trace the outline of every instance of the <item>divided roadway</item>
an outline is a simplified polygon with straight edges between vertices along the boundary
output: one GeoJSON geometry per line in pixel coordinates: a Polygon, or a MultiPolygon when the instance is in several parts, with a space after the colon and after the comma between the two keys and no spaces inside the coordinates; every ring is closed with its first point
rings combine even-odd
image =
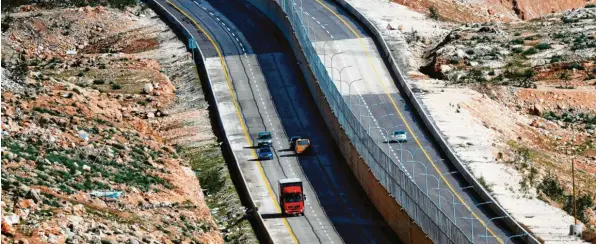
{"type": "Polygon", "coordinates": [[[361,119],[361,123],[368,128],[369,134],[376,139],[378,144],[406,174],[410,176],[417,184],[441,209],[471,240],[492,243],[503,243],[511,233],[500,225],[498,219],[489,220],[498,216],[486,208],[488,203],[481,204],[473,190],[451,163],[442,153],[409,102],[405,98],[398,88],[380,54],[371,34],[354,18],[333,0],[296,0],[288,1],[301,16],[315,48],[320,58],[324,63],[328,72],[332,77],[337,88],[351,105],[352,112],[361,119]],[[407,132],[409,139],[406,143],[387,143],[393,131],[402,130],[407,132]]]}
{"type": "Polygon", "coordinates": [[[189,0],[158,0],[157,2],[183,23],[196,40],[205,57],[206,68],[212,79],[212,85],[218,104],[218,111],[222,114],[225,131],[252,195],[270,233],[276,243],[399,243],[398,239],[370,202],[350,171],[328,132],[309,93],[294,56],[286,41],[264,15],[246,2],[238,0],[193,1],[189,0]],[[300,178],[305,182],[306,206],[305,216],[283,218],[279,213],[277,181],[282,178],[300,178]],[[254,152],[257,132],[268,130],[273,134],[274,160],[258,161],[254,152]],[[297,157],[289,151],[288,138],[294,135],[301,135],[311,139],[312,154],[297,157]],[[236,114],[230,112],[235,106],[236,114]]]}

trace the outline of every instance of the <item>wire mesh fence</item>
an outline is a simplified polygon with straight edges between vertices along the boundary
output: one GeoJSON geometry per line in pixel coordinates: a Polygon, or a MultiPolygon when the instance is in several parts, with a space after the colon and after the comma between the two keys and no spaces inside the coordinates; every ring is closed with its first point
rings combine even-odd
{"type": "MultiPolygon", "coordinates": [[[[412,179],[410,175],[384,151],[380,147],[370,133],[370,124],[365,126],[361,121],[361,115],[357,116],[350,107],[351,100],[349,104],[337,88],[315,48],[316,38],[308,21],[303,21],[305,18],[300,6],[294,0],[279,0],[280,5],[287,15],[294,29],[296,36],[302,47],[305,55],[324,95],[348,137],[371,170],[373,174],[394,198],[397,202],[422,229],[434,243],[473,243],[462,231],[419,187],[412,179]]],[[[308,87],[312,92],[317,90],[313,87],[308,87]]],[[[309,86],[317,85],[308,83],[309,86]]]]}

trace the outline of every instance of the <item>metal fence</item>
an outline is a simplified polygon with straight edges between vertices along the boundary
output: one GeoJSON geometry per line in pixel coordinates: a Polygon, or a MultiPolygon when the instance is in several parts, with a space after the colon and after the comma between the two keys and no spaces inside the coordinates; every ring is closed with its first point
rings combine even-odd
{"type": "MultiPolygon", "coordinates": [[[[330,106],[347,135],[371,170],[373,174],[416,223],[418,223],[431,240],[436,243],[473,243],[462,231],[416,184],[407,173],[394,162],[377,144],[375,140],[361,123],[335,85],[326,68],[319,57],[313,44],[309,25],[303,21],[299,7],[291,0],[279,0],[280,5],[287,15],[313,72],[330,106]]],[[[316,91],[314,84],[308,84],[312,93],[316,91]]]]}

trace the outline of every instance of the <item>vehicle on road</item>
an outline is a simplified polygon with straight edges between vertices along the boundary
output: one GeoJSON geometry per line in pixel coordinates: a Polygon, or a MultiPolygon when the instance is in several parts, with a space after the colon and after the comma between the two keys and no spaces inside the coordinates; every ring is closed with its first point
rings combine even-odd
{"type": "Polygon", "coordinates": [[[405,131],[400,130],[393,132],[393,133],[391,137],[391,142],[396,142],[400,143],[407,142],[408,139],[407,134],[405,131]]]}
{"type": "Polygon", "coordinates": [[[272,144],[272,137],[271,133],[267,131],[263,131],[258,133],[257,136],[258,147],[261,147],[267,145],[267,146],[271,146],[272,144]]]}
{"type": "Polygon", "coordinates": [[[263,146],[257,150],[258,158],[260,160],[266,160],[264,159],[272,160],[273,158],[273,152],[271,148],[272,147],[267,146],[263,146]]]}
{"type": "Polygon", "coordinates": [[[289,215],[300,215],[304,216],[304,203],[306,199],[303,190],[303,185],[301,180],[297,178],[291,178],[289,179],[280,179],[278,183],[279,183],[279,203],[282,209],[282,215],[286,216],[289,215]]]}
{"type": "Polygon", "coordinates": [[[300,154],[306,152],[310,147],[310,140],[305,138],[301,138],[300,136],[294,136],[289,139],[290,145],[290,150],[293,150],[296,154],[300,154]]]}

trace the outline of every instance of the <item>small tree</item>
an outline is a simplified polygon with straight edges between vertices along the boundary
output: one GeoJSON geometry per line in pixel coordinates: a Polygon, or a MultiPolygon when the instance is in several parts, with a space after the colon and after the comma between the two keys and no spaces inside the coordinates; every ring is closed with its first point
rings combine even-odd
{"type": "Polygon", "coordinates": [[[431,19],[438,20],[440,19],[440,16],[438,12],[434,6],[432,6],[428,8],[429,10],[429,16],[431,19]]]}

